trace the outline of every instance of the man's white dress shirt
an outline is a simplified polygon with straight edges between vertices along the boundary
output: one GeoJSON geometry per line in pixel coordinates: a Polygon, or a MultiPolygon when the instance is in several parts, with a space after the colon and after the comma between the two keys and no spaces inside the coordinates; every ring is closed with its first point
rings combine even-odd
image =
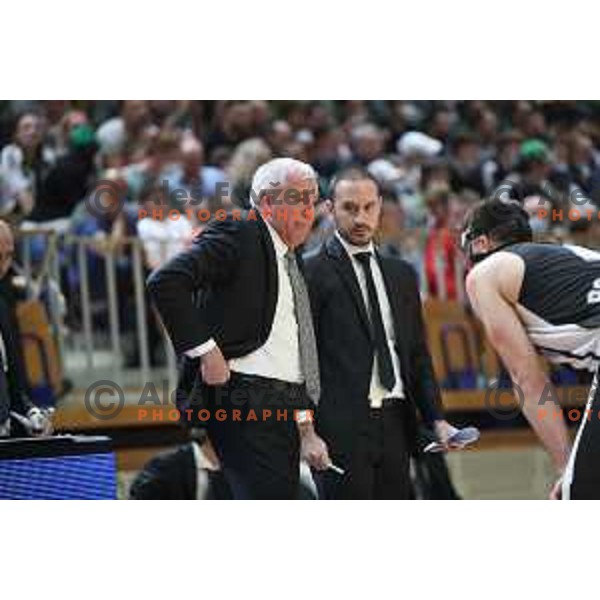
{"type": "Polygon", "coordinates": [[[369,393],[370,403],[373,408],[381,407],[383,398],[404,398],[404,393],[399,360],[396,350],[396,337],[392,313],[381,270],[375,255],[373,242],[366,246],[356,246],[347,241],[336,231],[336,235],[350,258],[356,277],[360,287],[367,314],[370,315],[369,300],[365,274],[364,269],[360,263],[354,256],[359,253],[369,252],[372,254],[371,269],[381,311],[387,341],[392,360],[395,379],[394,389],[390,391],[383,387],[380,380],[376,353],[374,357],[369,393]]]}
{"type": "MultiPolygon", "coordinates": [[[[285,256],[289,249],[274,228],[265,220],[266,225],[274,246],[277,264],[278,282],[278,297],[273,321],[270,333],[264,345],[245,356],[229,360],[229,368],[233,371],[240,373],[257,375],[293,383],[302,383],[304,379],[301,368],[298,335],[298,328],[294,308],[293,292],[286,267],[285,256]]],[[[185,353],[191,357],[198,357],[209,351],[217,345],[211,337],[209,341],[185,353]]]]}

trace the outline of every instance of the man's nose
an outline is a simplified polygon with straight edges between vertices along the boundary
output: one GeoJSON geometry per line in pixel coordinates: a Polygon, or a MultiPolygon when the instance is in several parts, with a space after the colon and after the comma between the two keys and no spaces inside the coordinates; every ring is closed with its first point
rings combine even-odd
{"type": "Polygon", "coordinates": [[[360,211],[356,214],[355,221],[355,225],[363,225],[367,224],[367,216],[366,212],[360,211]]]}

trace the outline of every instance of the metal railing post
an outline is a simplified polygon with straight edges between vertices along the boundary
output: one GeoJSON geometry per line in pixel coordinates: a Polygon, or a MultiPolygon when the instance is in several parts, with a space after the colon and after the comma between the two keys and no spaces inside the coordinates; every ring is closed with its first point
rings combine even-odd
{"type": "Polygon", "coordinates": [[[82,314],[84,337],[84,341],[87,363],[88,368],[93,368],[93,351],[94,353],[92,334],[92,322],[91,313],[88,270],[87,259],[85,250],[86,240],[82,238],[77,238],[78,264],[80,275],[80,297],[82,314]]]}
{"type": "Polygon", "coordinates": [[[140,352],[141,366],[143,381],[147,383],[149,376],[149,353],[148,342],[147,319],[145,296],[145,284],[143,272],[142,257],[140,242],[138,239],[133,239],[132,244],[134,267],[134,287],[138,336],[138,340],[140,352]]]}

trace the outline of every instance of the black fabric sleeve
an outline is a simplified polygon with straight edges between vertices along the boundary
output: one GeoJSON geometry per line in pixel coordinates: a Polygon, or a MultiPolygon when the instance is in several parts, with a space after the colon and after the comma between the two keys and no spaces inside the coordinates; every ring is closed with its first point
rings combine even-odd
{"type": "Polygon", "coordinates": [[[195,241],[191,249],[177,255],[150,275],[147,284],[149,294],[160,315],[173,343],[176,353],[180,354],[196,347],[211,339],[210,327],[195,304],[195,295],[212,285],[222,283],[234,275],[240,254],[240,247],[243,233],[239,222],[228,219],[221,221],[217,221],[207,227],[195,241]]]}
{"type": "Polygon", "coordinates": [[[435,375],[428,345],[426,331],[424,322],[417,278],[416,274],[412,268],[407,268],[407,285],[412,308],[412,316],[415,324],[414,329],[415,335],[412,341],[411,355],[413,371],[414,393],[414,400],[424,421],[430,423],[443,418],[443,413],[440,390],[435,375]]]}

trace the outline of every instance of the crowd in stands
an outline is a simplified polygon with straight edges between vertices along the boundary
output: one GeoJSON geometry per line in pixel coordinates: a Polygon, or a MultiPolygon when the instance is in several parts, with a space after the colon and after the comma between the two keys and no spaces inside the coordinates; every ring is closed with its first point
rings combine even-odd
{"type": "MultiPolygon", "coordinates": [[[[188,243],[204,224],[182,214],[182,220],[140,218],[139,209],[166,190],[183,190],[207,206],[247,205],[251,178],[257,167],[274,156],[289,156],[311,163],[320,176],[321,196],[326,199],[330,177],[344,165],[362,164],[380,181],[385,195],[380,236],[384,248],[415,263],[429,296],[458,297],[455,263],[459,258],[457,233],[467,208],[481,198],[503,192],[522,201],[531,213],[535,233],[561,240],[577,240],[591,247],[600,244],[599,217],[568,219],[568,209],[597,207],[600,203],[600,103],[572,101],[129,101],[5,101],[0,103],[0,217],[23,231],[44,227],[59,232],[90,236],[98,242],[86,250],[89,268],[98,275],[103,268],[107,243],[117,248],[117,283],[120,296],[131,295],[131,250],[123,240],[137,236],[142,242],[148,271],[188,243]],[[123,199],[114,210],[92,215],[84,202],[98,180],[113,181],[123,199]]],[[[325,202],[320,205],[310,248],[332,233],[325,202]]],[[[64,281],[69,289],[77,289],[79,272],[67,253],[62,256],[64,281]]],[[[106,293],[104,276],[92,277],[92,297],[102,300],[106,293]]],[[[30,236],[29,253],[43,253],[44,245],[30,236]]]]}

